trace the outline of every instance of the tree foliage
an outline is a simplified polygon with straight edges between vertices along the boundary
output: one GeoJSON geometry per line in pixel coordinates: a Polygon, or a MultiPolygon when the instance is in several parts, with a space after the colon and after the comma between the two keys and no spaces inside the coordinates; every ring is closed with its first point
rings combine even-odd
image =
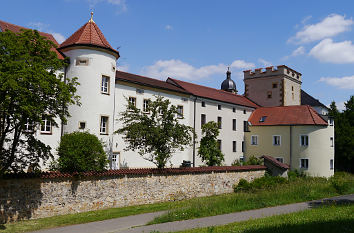
{"type": "Polygon", "coordinates": [[[77,84],[76,79],[64,81],[62,76],[56,74],[58,70],[62,70],[65,66],[66,62],[58,58],[55,52],[50,50],[55,46],[54,43],[41,36],[37,31],[28,30],[24,30],[20,33],[16,34],[10,31],[1,32],[0,35],[0,174],[8,171],[19,172],[29,165],[33,168],[38,168],[41,160],[44,162],[52,156],[50,150],[51,148],[43,143],[35,137],[34,133],[41,124],[43,114],[47,115],[53,125],[57,125],[55,119],[61,119],[64,123],[69,114],[67,110],[69,104],[78,103],[78,98],[75,94],[77,84]],[[26,133],[26,124],[29,124],[33,132],[31,133],[26,133]]]}
{"type": "Polygon", "coordinates": [[[108,162],[106,153],[104,151],[102,142],[94,135],[87,132],[74,132],[69,134],[65,134],[61,139],[60,146],[59,144],[58,151],[59,158],[58,161],[58,170],[65,172],[73,172],[96,171],[100,171],[104,170],[108,162]]]}
{"type": "Polygon", "coordinates": [[[217,137],[219,134],[219,130],[218,125],[216,122],[210,121],[202,126],[202,134],[205,135],[201,138],[200,145],[200,146],[198,150],[198,153],[202,160],[204,162],[209,166],[221,165],[221,164],[224,160],[224,156],[220,150],[218,144],[217,137]]]}
{"type": "Polygon", "coordinates": [[[354,96],[351,96],[349,100],[345,104],[345,109],[343,112],[339,112],[334,102],[331,103],[330,108],[329,115],[334,116],[335,126],[335,169],[338,171],[346,171],[354,173],[354,96]]]}
{"type": "Polygon", "coordinates": [[[125,150],[137,151],[143,158],[155,164],[159,168],[163,168],[175,152],[179,150],[182,151],[187,146],[191,145],[194,132],[193,128],[180,123],[178,117],[177,107],[171,104],[169,100],[165,99],[158,95],[155,100],[149,102],[146,112],[142,111],[128,101],[127,109],[121,115],[120,120],[123,126],[115,132],[124,135],[124,139],[127,143],[125,150]]]}

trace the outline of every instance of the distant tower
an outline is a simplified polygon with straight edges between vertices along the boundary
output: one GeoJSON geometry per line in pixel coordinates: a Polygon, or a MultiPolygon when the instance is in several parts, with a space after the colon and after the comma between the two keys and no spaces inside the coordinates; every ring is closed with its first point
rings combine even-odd
{"type": "Polygon", "coordinates": [[[64,128],[64,133],[69,133],[75,131],[87,131],[96,135],[106,143],[108,152],[112,143],[113,128],[114,120],[114,99],[116,62],[119,57],[119,52],[112,48],[96,24],[93,20],[93,13],[91,12],[91,19],[65,41],[58,48],[65,56],[70,58],[70,64],[66,70],[66,77],[69,78],[77,77],[80,84],[77,88],[76,94],[80,96],[81,106],[73,105],[69,106],[69,112],[71,116],[64,128]]]}
{"type": "Polygon", "coordinates": [[[256,69],[254,71],[248,70],[244,71],[245,96],[254,102],[261,106],[267,107],[276,106],[280,106],[301,105],[301,88],[302,80],[301,78],[302,74],[284,65],[279,65],[275,70],[273,66],[265,68],[265,72],[262,68],[256,69]]]}
{"type": "Polygon", "coordinates": [[[222,82],[221,86],[221,90],[227,91],[232,93],[237,94],[236,84],[235,83],[231,78],[231,72],[228,66],[228,69],[226,73],[226,79],[222,82]]]}

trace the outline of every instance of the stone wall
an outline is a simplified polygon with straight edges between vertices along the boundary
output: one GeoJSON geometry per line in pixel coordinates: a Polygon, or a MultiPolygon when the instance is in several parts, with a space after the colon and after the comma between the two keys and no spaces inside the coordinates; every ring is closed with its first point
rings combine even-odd
{"type": "Polygon", "coordinates": [[[68,176],[64,175],[48,178],[9,178],[0,180],[0,223],[17,220],[41,218],[58,215],[82,212],[107,208],[119,207],[185,199],[233,192],[232,186],[242,178],[249,180],[263,176],[265,172],[265,166],[249,166],[249,169],[240,169],[233,167],[235,169],[215,169],[189,168],[183,169],[183,173],[178,172],[161,174],[153,172],[124,172],[120,174],[100,176],[94,175],[68,176]]]}

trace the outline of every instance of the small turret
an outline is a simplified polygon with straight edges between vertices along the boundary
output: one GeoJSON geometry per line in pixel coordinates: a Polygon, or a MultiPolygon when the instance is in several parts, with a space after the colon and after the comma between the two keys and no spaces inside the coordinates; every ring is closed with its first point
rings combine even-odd
{"type": "Polygon", "coordinates": [[[232,93],[237,94],[236,84],[235,83],[231,78],[231,72],[228,66],[228,69],[226,73],[226,79],[222,82],[221,86],[221,90],[227,91],[232,93]]]}

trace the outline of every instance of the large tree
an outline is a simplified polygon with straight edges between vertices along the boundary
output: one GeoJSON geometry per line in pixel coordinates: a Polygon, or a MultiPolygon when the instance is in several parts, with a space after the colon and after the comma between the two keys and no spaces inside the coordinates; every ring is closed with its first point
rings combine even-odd
{"type": "Polygon", "coordinates": [[[144,112],[128,101],[128,103],[126,111],[122,112],[120,119],[122,126],[116,133],[123,134],[124,138],[127,143],[125,150],[137,151],[143,158],[155,164],[159,168],[164,168],[166,164],[172,156],[174,152],[183,150],[186,146],[191,145],[192,139],[194,132],[193,128],[180,123],[180,119],[183,118],[177,110],[177,107],[171,104],[169,100],[158,95],[154,101],[150,101],[144,112]]]}
{"type": "Polygon", "coordinates": [[[16,34],[10,31],[1,32],[0,35],[0,174],[6,172],[18,172],[29,166],[33,168],[39,168],[40,161],[45,161],[52,157],[51,148],[43,143],[35,137],[35,132],[43,124],[42,120],[43,114],[54,126],[58,126],[58,119],[65,123],[68,112],[68,105],[78,103],[79,97],[75,95],[77,83],[75,79],[64,81],[63,75],[58,75],[58,70],[63,70],[67,63],[63,60],[59,59],[52,48],[55,47],[54,43],[39,34],[38,31],[25,30],[16,34]]]}
{"type": "Polygon", "coordinates": [[[219,148],[220,146],[218,143],[217,138],[219,134],[219,130],[218,125],[216,122],[210,121],[202,126],[202,134],[205,135],[201,138],[200,145],[200,146],[198,150],[198,153],[202,160],[204,162],[209,166],[221,165],[221,164],[224,160],[224,156],[219,148]]]}

